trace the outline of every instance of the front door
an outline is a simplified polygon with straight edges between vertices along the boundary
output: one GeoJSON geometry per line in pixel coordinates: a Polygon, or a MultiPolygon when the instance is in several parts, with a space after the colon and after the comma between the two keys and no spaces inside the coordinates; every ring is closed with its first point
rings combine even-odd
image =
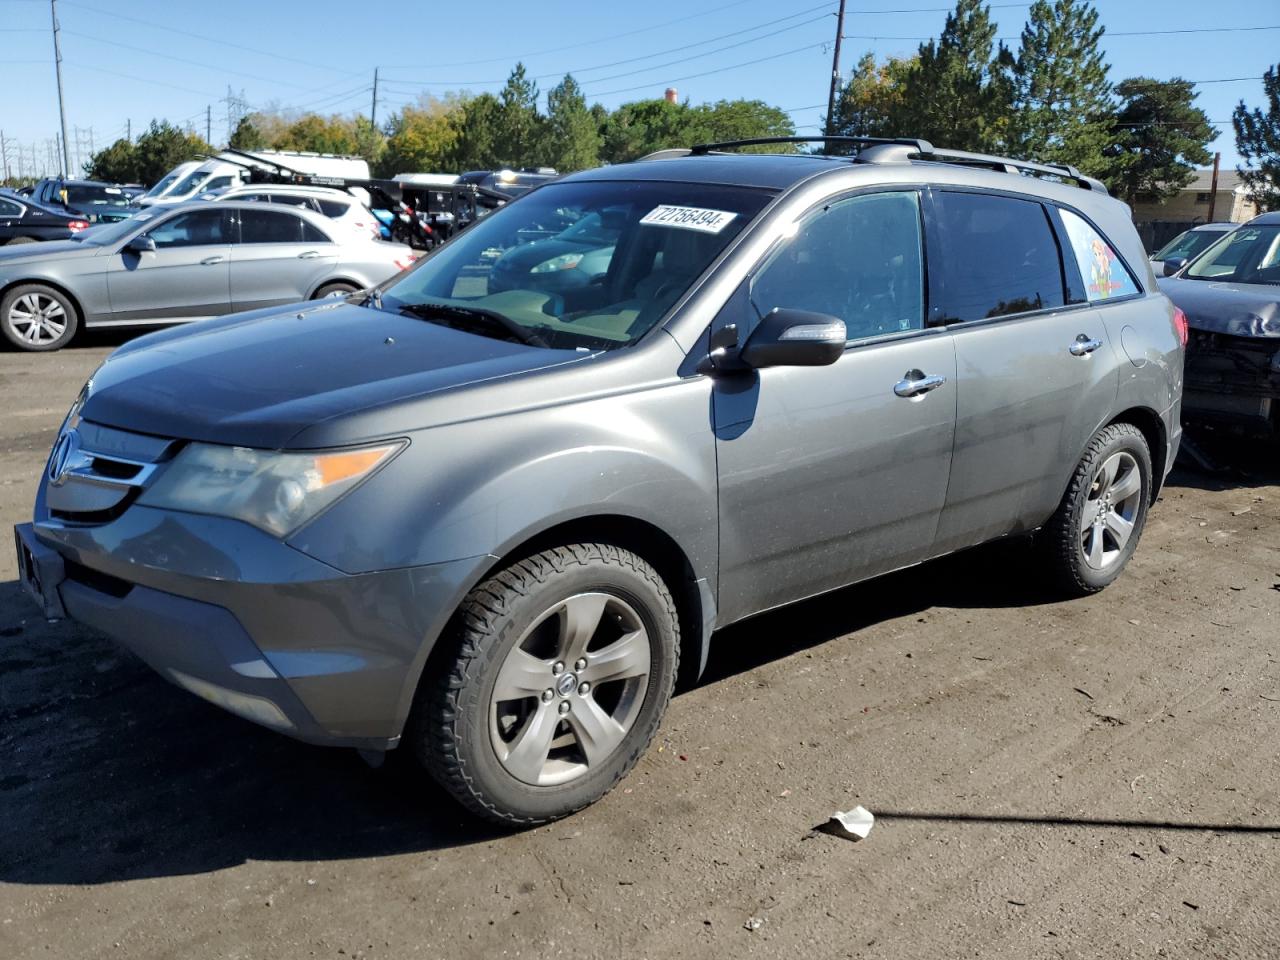
{"type": "Polygon", "coordinates": [[[144,233],[156,242],[156,251],[133,252],[123,246],[112,254],[106,271],[113,321],[190,320],[221,315],[231,311],[229,276],[229,218],[224,210],[215,207],[179,213],[163,220],[144,233]]]}
{"type": "Polygon", "coordinates": [[[866,193],[837,201],[809,214],[749,281],[749,296],[736,297],[716,323],[736,323],[744,337],[761,315],[777,307],[807,310],[843,318],[850,342],[842,358],[829,367],[769,369],[717,378],[713,404],[719,468],[721,550],[719,609],[722,623],[916,562],[930,555],[947,488],[955,421],[956,367],[951,337],[946,331],[924,329],[923,235],[918,194],[913,191],[866,193]]]}
{"type": "Polygon", "coordinates": [[[246,207],[235,210],[240,223],[239,242],[234,245],[231,256],[231,291],[234,310],[247,310],[304,300],[324,278],[331,275],[338,258],[338,246],[312,224],[293,213],[265,208],[255,209],[246,207]]]}

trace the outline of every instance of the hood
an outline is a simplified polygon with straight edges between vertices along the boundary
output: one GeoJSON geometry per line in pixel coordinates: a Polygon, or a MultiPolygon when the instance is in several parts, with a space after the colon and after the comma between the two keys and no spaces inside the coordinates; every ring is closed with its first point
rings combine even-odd
{"type": "Polygon", "coordinates": [[[499,268],[525,272],[540,263],[561,255],[575,253],[585,254],[606,245],[598,244],[590,244],[556,238],[548,238],[517,247],[502,256],[497,264],[499,268]]]}
{"type": "Polygon", "coordinates": [[[72,256],[93,256],[103,248],[71,240],[57,240],[4,246],[0,247],[0,270],[7,264],[37,260],[46,260],[52,257],[64,258],[72,256]]]}
{"type": "Polygon", "coordinates": [[[1195,329],[1234,336],[1263,338],[1280,337],[1280,286],[1182,279],[1174,277],[1158,279],[1159,288],[1187,315],[1189,326],[1195,329]]]}
{"type": "Polygon", "coordinates": [[[421,319],[358,306],[341,300],[303,303],[200,322],[143,337],[115,351],[95,374],[82,415],[86,420],[137,432],[218,443],[280,449],[305,428],[308,447],[351,441],[342,429],[342,420],[376,408],[388,407],[387,417],[379,417],[377,436],[400,435],[432,424],[407,422],[393,412],[396,404],[487,380],[503,378],[581,359],[582,353],[538,348],[447,328],[421,319]]]}

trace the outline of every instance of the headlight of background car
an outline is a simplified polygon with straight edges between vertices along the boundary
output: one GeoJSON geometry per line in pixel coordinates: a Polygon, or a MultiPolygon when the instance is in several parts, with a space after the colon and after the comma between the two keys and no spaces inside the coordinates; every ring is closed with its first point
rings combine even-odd
{"type": "Polygon", "coordinates": [[[535,274],[548,273],[576,268],[583,258],[583,254],[577,253],[570,253],[554,257],[531,268],[530,272],[535,274]]]}
{"type": "Polygon", "coordinates": [[[405,446],[404,442],[365,448],[320,452],[274,452],[248,448],[192,443],[183,449],[152,486],[145,490],[138,502],[144,505],[239,519],[278,536],[286,536],[338,499],[405,446]]]}

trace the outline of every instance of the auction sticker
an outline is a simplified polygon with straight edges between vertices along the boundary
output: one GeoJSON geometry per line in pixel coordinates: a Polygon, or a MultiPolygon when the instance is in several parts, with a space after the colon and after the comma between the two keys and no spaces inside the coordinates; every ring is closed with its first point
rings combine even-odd
{"type": "Polygon", "coordinates": [[[673,227],[714,234],[721,232],[737,215],[736,213],[702,208],[668,205],[659,205],[638,221],[643,224],[673,227]]]}

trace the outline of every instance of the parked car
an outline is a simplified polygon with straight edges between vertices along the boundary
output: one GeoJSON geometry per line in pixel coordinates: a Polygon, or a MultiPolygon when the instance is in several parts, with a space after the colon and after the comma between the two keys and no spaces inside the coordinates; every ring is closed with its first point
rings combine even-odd
{"type": "Polygon", "coordinates": [[[91,226],[86,219],[47,207],[27,197],[22,197],[15,193],[0,191],[0,245],[29,243],[34,241],[67,239],[91,226]]]}
{"type": "Polygon", "coordinates": [[[195,199],[202,194],[216,192],[241,183],[246,179],[244,166],[214,159],[199,164],[164,191],[156,196],[146,195],[138,198],[137,204],[144,208],[175,205],[195,199]]]}
{"type": "Polygon", "coordinates": [[[1226,222],[1215,222],[1195,226],[1181,233],[1151,256],[1152,269],[1157,277],[1174,273],[1224,234],[1236,228],[1238,224],[1226,222]]]}
{"type": "Polygon", "coordinates": [[[136,208],[130,208],[133,201],[143,191],[139,188],[96,181],[47,178],[34,185],[29,196],[44,207],[60,212],[69,217],[94,223],[106,223],[124,219],[132,214],[136,208]]]}
{"type": "Polygon", "coordinates": [[[193,160],[180,163],[167,173],[148,190],[135,199],[135,203],[141,206],[147,206],[172,192],[187,176],[201,166],[202,161],[193,160]]]}
{"type": "Polygon", "coordinates": [[[578,219],[572,225],[550,237],[515,246],[498,258],[489,281],[491,291],[519,288],[529,288],[570,294],[600,282],[608,271],[618,238],[626,222],[626,208],[589,214],[578,219]]]}
{"type": "Polygon", "coordinates": [[[233,200],[243,202],[256,201],[298,206],[313,210],[338,224],[359,234],[377,239],[382,237],[379,221],[366,206],[349,193],[336,189],[278,184],[241,184],[219,192],[202,194],[201,199],[222,201],[233,200]]]}
{"type": "Polygon", "coordinates": [[[89,231],[78,240],[0,249],[0,329],[11,344],[27,350],[56,350],[69,343],[79,327],[176,323],[350,292],[377,284],[410,265],[416,256],[406,247],[375,241],[342,228],[312,210],[274,204],[230,201],[216,204],[197,202],[138,214],[128,220],[89,231]]]}
{"type": "Polygon", "coordinates": [[[869,146],[856,158],[721,153],[737,145],[572,174],[482,218],[413,269],[358,299],[248,313],[154,334],[121,347],[94,373],[69,412],[36,495],[33,523],[17,527],[22,579],[48,616],[67,616],[113,635],[173,682],[242,717],[311,742],[413,753],[470,810],[503,823],[528,825],[564,816],[601,797],[637,762],[656,731],[682,660],[691,679],[704,667],[712,630],[755,614],[986,541],[1033,532],[1043,570],[1066,595],[1098,592],[1125,569],[1178,448],[1183,323],[1156,286],[1126,206],[1071,170],[941,151],[916,141],[869,146]],[[556,219],[601,216],[622,211],[609,270],[573,308],[533,284],[491,291],[492,256],[556,219]],[[1082,188],[1007,170],[1069,178],[1082,188]]]}
{"type": "Polygon", "coordinates": [[[1183,414],[1189,419],[1226,428],[1234,432],[1263,437],[1280,437],[1280,211],[1261,215],[1218,240],[1174,276],[1160,279],[1160,287],[1186,314],[1191,332],[1186,364],[1186,388],[1183,403],[1183,414]]]}

